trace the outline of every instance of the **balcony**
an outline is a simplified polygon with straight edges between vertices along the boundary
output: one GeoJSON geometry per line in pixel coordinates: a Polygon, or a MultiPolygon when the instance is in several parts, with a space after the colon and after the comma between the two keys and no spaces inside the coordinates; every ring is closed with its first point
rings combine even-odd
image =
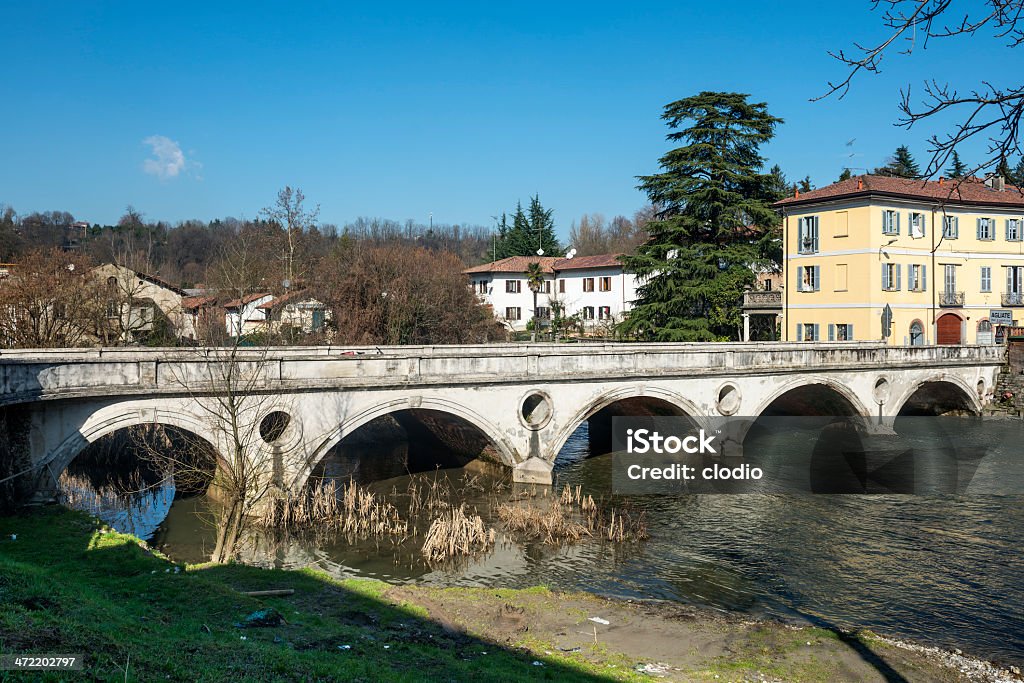
{"type": "Polygon", "coordinates": [[[1019,292],[1003,292],[1001,298],[1002,306],[1006,307],[1013,306],[1024,306],[1024,292],[1017,291],[1019,292]]]}
{"type": "Polygon", "coordinates": [[[939,305],[943,307],[960,307],[964,306],[965,298],[964,292],[942,291],[944,292],[939,292],[939,305]]]}
{"type": "Polygon", "coordinates": [[[777,310],[781,311],[782,305],[782,291],[778,290],[753,290],[744,292],[743,307],[746,310],[752,309],[767,310],[777,310]]]}

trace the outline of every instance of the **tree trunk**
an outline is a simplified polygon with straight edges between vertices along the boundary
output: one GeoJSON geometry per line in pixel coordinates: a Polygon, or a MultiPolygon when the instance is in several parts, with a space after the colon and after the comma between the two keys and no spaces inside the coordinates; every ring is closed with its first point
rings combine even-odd
{"type": "Polygon", "coordinates": [[[536,343],[537,339],[537,330],[539,322],[537,315],[537,290],[533,290],[533,328],[531,336],[531,341],[536,343]]]}
{"type": "Polygon", "coordinates": [[[226,503],[218,518],[217,539],[212,561],[216,563],[222,563],[227,562],[234,558],[241,531],[243,518],[243,502],[233,496],[226,503]]]}

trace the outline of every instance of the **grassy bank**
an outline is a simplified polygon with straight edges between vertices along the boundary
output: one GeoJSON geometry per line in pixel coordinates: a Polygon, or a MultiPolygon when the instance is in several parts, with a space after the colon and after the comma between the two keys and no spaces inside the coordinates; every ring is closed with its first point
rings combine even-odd
{"type": "MultiPolygon", "coordinates": [[[[824,629],[796,629],[773,623],[753,623],[678,606],[608,601],[591,595],[554,593],[548,590],[440,589],[389,585],[372,580],[337,580],[315,571],[270,571],[238,565],[181,567],[148,551],[135,538],[107,530],[87,516],[55,508],[0,519],[0,654],[85,654],[89,678],[100,680],[363,680],[368,681],[653,680],[638,667],[673,680],[900,680],[957,681],[969,678],[936,658],[901,648],[869,636],[842,636],[824,629]],[[277,611],[285,622],[273,627],[238,628],[247,615],[266,607],[277,611]],[[243,591],[294,588],[294,595],[254,599],[243,591]],[[606,625],[589,620],[592,615],[610,622],[606,625]]],[[[49,674],[50,679],[83,680],[81,673],[49,674]]],[[[11,672],[0,672],[0,679],[18,677],[11,672]]],[[[41,673],[24,676],[39,681],[41,673]]]]}

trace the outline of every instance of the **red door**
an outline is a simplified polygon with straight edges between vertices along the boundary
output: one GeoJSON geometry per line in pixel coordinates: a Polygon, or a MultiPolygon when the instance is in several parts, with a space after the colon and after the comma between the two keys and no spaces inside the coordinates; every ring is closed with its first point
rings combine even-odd
{"type": "Polygon", "coordinates": [[[956,345],[961,344],[961,319],[957,316],[953,314],[944,314],[937,319],[937,343],[940,345],[956,345]]]}

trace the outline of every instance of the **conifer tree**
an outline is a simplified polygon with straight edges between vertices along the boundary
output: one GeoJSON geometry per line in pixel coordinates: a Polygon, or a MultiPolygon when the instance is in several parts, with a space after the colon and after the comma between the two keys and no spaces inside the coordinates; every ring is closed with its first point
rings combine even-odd
{"type": "Polygon", "coordinates": [[[852,178],[852,171],[848,168],[844,168],[839,177],[837,182],[841,182],[852,178]]]}
{"type": "Polygon", "coordinates": [[[773,175],[761,173],[763,161],[758,149],[771,138],[779,119],[768,114],[765,103],[749,103],[744,93],[705,92],[666,105],[662,117],[672,131],[667,139],[683,144],[660,157],[661,173],[637,178],[653,205],[659,207],[656,219],[646,226],[651,238],[633,254],[623,257],[624,266],[639,277],[638,299],[621,325],[621,332],[638,339],[664,341],[723,341],[737,336],[743,290],[754,281],[753,267],[767,261],[779,219],[770,206],[773,175]]]}
{"type": "Polygon", "coordinates": [[[504,212],[498,222],[498,238],[494,253],[497,260],[512,256],[536,256],[538,249],[543,249],[545,256],[561,256],[564,252],[554,232],[553,210],[544,208],[539,199],[539,195],[535,195],[531,200],[529,209],[525,211],[519,201],[510,221],[504,212]]]}
{"type": "Polygon", "coordinates": [[[875,169],[874,174],[881,175],[906,178],[916,178],[920,177],[920,169],[906,145],[900,145],[896,150],[893,156],[885,166],[875,169]]]}
{"type": "Polygon", "coordinates": [[[1024,186],[1024,156],[1022,156],[1015,167],[1011,183],[1018,187],[1024,186]]]}
{"type": "Polygon", "coordinates": [[[969,169],[968,169],[967,165],[962,162],[957,151],[954,149],[952,153],[951,162],[951,166],[948,172],[949,178],[957,179],[965,177],[969,169]]]}

